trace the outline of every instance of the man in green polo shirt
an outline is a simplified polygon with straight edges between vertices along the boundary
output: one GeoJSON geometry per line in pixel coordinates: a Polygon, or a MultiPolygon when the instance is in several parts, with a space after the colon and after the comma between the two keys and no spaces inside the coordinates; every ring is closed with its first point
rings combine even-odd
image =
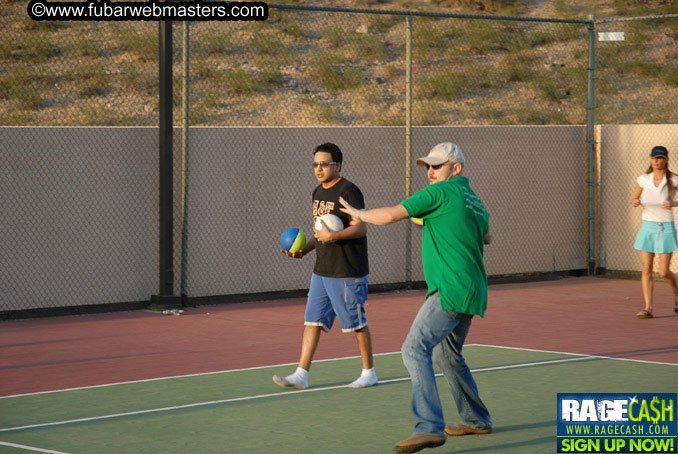
{"type": "Polygon", "coordinates": [[[425,301],[411,327],[402,349],[403,359],[412,379],[412,407],[416,422],[413,435],[395,445],[396,453],[414,453],[423,449],[444,445],[447,435],[486,434],[491,432],[492,423],[488,410],[480,398],[475,382],[461,352],[474,315],[483,316],[487,305],[487,280],[483,257],[484,245],[490,243],[489,216],[482,202],[469,186],[468,178],[461,175],[465,162],[464,155],[456,144],[448,142],[436,145],[427,156],[417,160],[417,164],[428,168],[429,185],[396,206],[364,210],[354,209],[341,198],[342,211],[352,216],[352,223],[366,223],[385,225],[410,217],[423,218],[422,260],[428,289],[425,301]],[[439,365],[451,389],[462,423],[445,427],[443,412],[436,384],[433,361],[439,365]]]}

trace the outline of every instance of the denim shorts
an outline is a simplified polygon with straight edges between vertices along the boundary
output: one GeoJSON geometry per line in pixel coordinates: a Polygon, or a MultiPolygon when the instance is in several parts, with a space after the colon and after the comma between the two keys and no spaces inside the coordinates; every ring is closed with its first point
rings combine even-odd
{"type": "Polygon", "coordinates": [[[367,289],[368,281],[367,277],[353,278],[331,278],[312,274],[311,283],[309,290],[305,315],[305,325],[321,326],[324,331],[329,332],[333,325],[334,320],[338,317],[343,332],[350,332],[358,330],[367,326],[364,303],[367,299],[367,289]]]}
{"type": "Polygon", "coordinates": [[[634,246],[635,249],[654,253],[672,253],[678,251],[678,243],[676,237],[676,230],[673,222],[653,222],[644,220],[641,227],[638,232],[634,246]]]}

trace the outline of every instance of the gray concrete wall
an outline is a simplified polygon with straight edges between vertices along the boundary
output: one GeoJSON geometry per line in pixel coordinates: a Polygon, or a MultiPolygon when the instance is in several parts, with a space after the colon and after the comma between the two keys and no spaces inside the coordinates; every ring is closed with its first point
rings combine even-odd
{"type": "MultiPolygon", "coordinates": [[[[3,214],[0,239],[0,310],[95,304],[146,300],[158,290],[157,253],[158,241],[157,132],[156,128],[0,128],[0,210],[3,214]]],[[[342,175],[361,187],[368,207],[399,204],[405,194],[405,140],[404,127],[338,128],[192,128],[190,134],[187,261],[188,295],[205,296],[307,288],[315,254],[299,262],[280,255],[278,237],[286,227],[299,227],[308,235],[312,234],[311,193],[316,184],[310,165],[314,146],[328,140],[337,143],[345,153],[342,175]]],[[[469,161],[464,171],[489,210],[494,243],[486,249],[487,274],[509,274],[575,269],[585,267],[585,164],[584,127],[420,127],[413,130],[413,161],[440,141],[457,141],[469,161]]],[[[406,221],[389,226],[368,228],[371,284],[404,281],[406,221]]],[[[175,191],[176,287],[178,293],[181,207],[180,140],[176,140],[175,191]]],[[[413,229],[413,280],[423,280],[420,257],[420,231],[413,229]]],[[[414,166],[411,187],[417,191],[426,185],[425,170],[414,166]]]]}
{"type": "Polygon", "coordinates": [[[157,162],[158,150],[157,130],[145,128],[0,128],[0,310],[6,310],[137,301],[145,300],[158,290],[157,162]]]}
{"type": "MultiPolygon", "coordinates": [[[[586,206],[584,202],[586,174],[585,128],[578,126],[527,126],[523,127],[438,127],[416,128],[414,138],[415,155],[424,155],[433,144],[451,139],[460,145],[468,161],[464,172],[470,179],[472,186],[484,202],[490,214],[490,228],[495,241],[485,249],[487,275],[493,275],[557,271],[584,268],[586,263],[585,236],[586,206]]],[[[415,169],[413,190],[421,189],[427,182],[423,171],[415,169]]]]}

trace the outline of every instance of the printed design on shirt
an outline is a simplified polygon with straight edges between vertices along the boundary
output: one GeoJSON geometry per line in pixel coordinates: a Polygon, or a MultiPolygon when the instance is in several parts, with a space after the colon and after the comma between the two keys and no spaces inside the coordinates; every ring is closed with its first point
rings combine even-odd
{"type": "Polygon", "coordinates": [[[471,210],[477,215],[485,219],[489,216],[483,205],[479,197],[475,194],[471,192],[466,188],[463,188],[463,190],[465,197],[466,208],[471,210]]]}
{"type": "Polygon", "coordinates": [[[334,202],[328,202],[324,201],[314,200],[313,213],[314,217],[322,216],[326,214],[330,214],[333,211],[335,204],[334,202]]]}
{"type": "Polygon", "coordinates": [[[334,208],[335,203],[330,201],[324,201],[314,200],[313,206],[313,210],[314,222],[318,219],[317,218],[326,214],[331,214],[334,208]]]}

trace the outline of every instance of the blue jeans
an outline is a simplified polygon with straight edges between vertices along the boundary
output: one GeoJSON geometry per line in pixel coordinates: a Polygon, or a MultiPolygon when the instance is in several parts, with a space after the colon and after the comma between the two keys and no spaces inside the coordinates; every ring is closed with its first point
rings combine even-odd
{"type": "Polygon", "coordinates": [[[469,330],[473,315],[443,310],[440,305],[439,293],[435,293],[426,299],[412,325],[402,348],[403,361],[410,374],[412,382],[412,408],[416,422],[414,434],[445,435],[444,430],[445,425],[442,407],[436,383],[432,360],[440,367],[451,389],[463,425],[478,428],[491,427],[492,423],[489,413],[479,396],[476,384],[461,353],[462,347],[469,330]]]}

